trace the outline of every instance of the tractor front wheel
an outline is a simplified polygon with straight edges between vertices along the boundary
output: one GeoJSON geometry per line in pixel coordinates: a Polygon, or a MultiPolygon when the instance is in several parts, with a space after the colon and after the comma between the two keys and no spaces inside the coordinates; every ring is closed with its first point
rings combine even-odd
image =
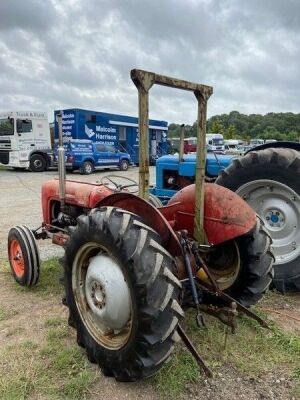
{"type": "Polygon", "coordinates": [[[40,268],[40,260],[39,253],[35,238],[31,230],[25,226],[16,226],[10,229],[8,237],[8,256],[12,272],[15,279],[20,285],[31,287],[37,284],[39,278],[40,268]]]}
{"type": "Polygon", "coordinates": [[[153,375],[162,365],[172,352],[177,335],[176,329],[179,321],[184,315],[179,303],[179,298],[181,291],[181,284],[172,273],[173,259],[159,243],[160,239],[157,233],[143,223],[139,217],[131,213],[111,207],[92,210],[88,215],[79,217],[77,226],[73,231],[66,245],[64,261],[64,277],[67,304],[70,312],[70,322],[77,331],[77,342],[86,349],[89,360],[98,364],[106,375],[112,376],[121,381],[133,381],[153,375]]]}

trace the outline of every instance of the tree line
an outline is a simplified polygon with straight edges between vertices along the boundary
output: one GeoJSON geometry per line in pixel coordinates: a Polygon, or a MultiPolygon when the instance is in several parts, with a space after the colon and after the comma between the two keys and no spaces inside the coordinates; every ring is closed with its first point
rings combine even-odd
{"type": "MultiPolygon", "coordinates": [[[[223,114],[210,117],[207,121],[207,133],[219,133],[223,134],[225,139],[240,139],[246,141],[256,138],[294,141],[300,141],[300,114],[295,114],[290,112],[284,113],[268,113],[264,115],[258,114],[249,114],[251,115],[242,114],[237,111],[232,111],[228,114],[223,114]]],[[[169,137],[180,137],[181,125],[172,123],[169,126],[169,137]]],[[[196,122],[192,125],[185,125],[185,137],[196,136],[196,122]]]]}

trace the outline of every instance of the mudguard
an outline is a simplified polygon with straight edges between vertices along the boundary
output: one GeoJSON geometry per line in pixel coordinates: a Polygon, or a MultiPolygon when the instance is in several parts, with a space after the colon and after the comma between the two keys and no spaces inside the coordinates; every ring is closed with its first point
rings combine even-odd
{"type": "MultiPolygon", "coordinates": [[[[215,245],[236,238],[250,231],[255,226],[256,220],[256,215],[252,208],[242,199],[238,195],[226,188],[210,183],[205,183],[204,227],[209,245],[215,245]]],[[[195,192],[195,185],[189,185],[175,194],[168,203],[166,207],[161,208],[160,211],[171,224],[175,231],[186,229],[191,237],[193,236],[194,224],[195,192]]]]}

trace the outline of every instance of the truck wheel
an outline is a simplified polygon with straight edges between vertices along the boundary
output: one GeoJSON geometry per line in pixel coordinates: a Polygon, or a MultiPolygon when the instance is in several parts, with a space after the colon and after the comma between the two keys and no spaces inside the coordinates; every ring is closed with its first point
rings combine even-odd
{"type": "Polygon", "coordinates": [[[70,312],[70,321],[77,331],[77,342],[85,348],[90,361],[98,363],[105,375],[113,376],[120,381],[133,381],[147,377],[157,372],[170,355],[177,337],[177,323],[184,315],[179,303],[179,298],[181,291],[181,284],[172,273],[173,259],[159,243],[159,236],[136,215],[113,207],[104,207],[92,210],[87,216],[79,216],[77,226],[73,231],[66,245],[64,261],[64,278],[67,304],[70,312]]]}
{"type": "Polygon", "coordinates": [[[30,161],[30,170],[33,172],[41,172],[45,171],[47,167],[47,163],[44,157],[40,154],[35,154],[31,156],[30,161]]]}
{"type": "Polygon", "coordinates": [[[156,196],[150,193],[149,194],[149,203],[155,207],[158,208],[163,206],[163,204],[160,199],[156,196]]]}
{"type": "Polygon", "coordinates": [[[280,291],[300,290],[300,153],[292,149],[276,148],[271,148],[263,150],[250,152],[245,156],[232,162],[229,167],[222,171],[216,182],[238,193],[261,217],[273,241],[272,247],[275,257],[273,285],[280,291]]]}
{"type": "Polygon", "coordinates": [[[88,175],[93,173],[94,171],[94,165],[93,163],[89,161],[85,161],[81,167],[80,169],[80,173],[83,174],[88,175]]]}
{"type": "Polygon", "coordinates": [[[127,171],[129,167],[129,164],[127,160],[123,160],[120,162],[120,166],[119,167],[121,171],[127,171]]]}
{"type": "Polygon", "coordinates": [[[15,279],[20,285],[31,287],[37,284],[39,278],[40,268],[40,260],[39,253],[35,238],[31,230],[25,226],[16,226],[10,229],[8,237],[8,256],[12,272],[15,279]]]}

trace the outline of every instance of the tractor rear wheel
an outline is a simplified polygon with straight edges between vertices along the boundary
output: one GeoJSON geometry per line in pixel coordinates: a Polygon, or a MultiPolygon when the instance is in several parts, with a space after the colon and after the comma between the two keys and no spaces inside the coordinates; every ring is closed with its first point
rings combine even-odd
{"type": "Polygon", "coordinates": [[[39,253],[35,238],[31,230],[25,226],[16,226],[10,229],[8,237],[8,257],[13,275],[16,281],[21,285],[30,287],[36,285],[38,281],[40,272],[40,260],[39,253]]]}
{"type": "Polygon", "coordinates": [[[219,287],[244,306],[249,307],[257,303],[268,289],[273,277],[273,255],[270,251],[271,240],[260,219],[258,217],[255,228],[248,233],[236,239],[217,246],[210,252],[206,253],[203,257],[219,287]]]}
{"type": "Polygon", "coordinates": [[[149,200],[148,200],[151,205],[152,205],[156,208],[163,207],[163,204],[161,200],[156,196],[151,193],[149,193],[149,200]]]}
{"type": "Polygon", "coordinates": [[[78,225],[74,228],[66,245],[64,260],[64,278],[67,304],[70,312],[70,322],[77,331],[77,342],[85,348],[90,361],[98,363],[104,374],[115,377],[118,381],[133,381],[153,375],[170,355],[178,336],[176,331],[179,320],[183,317],[183,312],[179,304],[181,285],[177,278],[172,274],[173,259],[159,243],[160,239],[157,233],[143,223],[139,217],[131,213],[112,207],[104,207],[92,210],[87,216],[78,217],[78,225]]]}
{"type": "Polygon", "coordinates": [[[245,156],[235,160],[219,176],[216,183],[226,187],[240,195],[260,216],[263,220],[267,229],[273,240],[272,247],[275,257],[273,285],[282,292],[300,290],[300,152],[292,149],[278,148],[271,148],[263,150],[252,151],[245,156]]]}

